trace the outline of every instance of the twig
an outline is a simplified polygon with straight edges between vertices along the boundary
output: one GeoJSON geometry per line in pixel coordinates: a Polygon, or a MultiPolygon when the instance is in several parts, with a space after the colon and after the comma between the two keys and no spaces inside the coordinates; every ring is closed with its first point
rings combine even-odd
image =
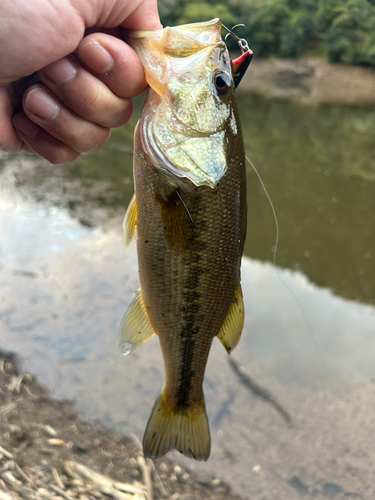
{"type": "Polygon", "coordinates": [[[79,463],[72,461],[65,461],[64,466],[65,470],[69,476],[75,478],[79,479],[83,479],[91,481],[95,485],[100,487],[115,488],[120,491],[127,492],[133,494],[139,493],[143,494],[143,489],[135,487],[132,485],[116,481],[108,477],[96,472],[89,468],[79,463]]]}
{"type": "Polygon", "coordinates": [[[290,415],[277,401],[267,389],[263,388],[253,381],[243,368],[233,357],[229,357],[229,361],[230,365],[239,378],[242,383],[246,386],[254,393],[270,403],[283,417],[287,423],[291,423],[292,420],[290,415]]]}
{"type": "Polygon", "coordinates": [[[143,481],[145,483],[147,495],[148,500],[153,500],[154,497],[153,492],[153,488],[150,470],[150,467],[146,462],[142,454],[137,457],[137,462],[140,468],[142,473],[143,481]]]}
{"type": "Polygon", "coordinates": [[[53,484],[49,484],[49,487],[52,489],[61,496],[67,500],[72,500],[72,497],[65,493],[62,489],[57,486],[53,484]]]}
{"type": "Polygon", "coordinates": [[[135,445],[139,450],[140,451],[142,451],[143,447],[142,444],[138,438],[134,433],[129,433],[129,435],[128,435],[133,441],[135,445]]]}
{"type": "Polygon", "coordinates": [[[52,474],[54,479],[57,484],[57,486],[63,490],[65,489],[65,486],[61,479],[60,475],[58,473],[57,469],[53,467],[51,468],[52,474]]]}
{"type": "Polygon", "coordinates": [[[149,458],[145,460],[151,468],[152,472],[154,475],[155,479],[157,482],[161,493],[163,497],[167,497],[169,495],[168,494],[160,477],[155,467],[154,462],[150,459],[149,458]]]}
{"type": "Polygon", "coordinates": [[[21,468],[17,463],[18,462],[14,462],[14,466],[17,471],[30,485],[35,486],[33,482],[28,476],[21,468]]]}
{"type": "Polygon", "coordinates": [[[7,458],[12,459],[14,458],[14,455],[10,452],[8,451],[0,445],[0,453],[1,453],[7,457],[7,458]]]}
{"type": "Polygon", "coordinates": [[[13,500],[14,497],[7,493],[0,490],[0,500],[13,500]]]}
{"type": "Polygon", "coordinates": [[[14,410],[14,408],[18,405],[15,403],[9,403],[9,404],[4,406],[4,407],[0,409],[0,413],[3,417],[4,416],[8,413],[9,413],[14,410]]]}

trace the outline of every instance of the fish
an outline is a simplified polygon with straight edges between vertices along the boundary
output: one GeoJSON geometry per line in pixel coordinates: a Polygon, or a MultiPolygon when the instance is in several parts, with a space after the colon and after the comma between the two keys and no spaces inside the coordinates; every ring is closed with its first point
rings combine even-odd
{"type": "Polygon", "coordinates": [[[253,55],[250,49],[235,61],[231,61],[227,48],[221,37],[221,20],[214,19],[210,21],[155,30],[131,32],[129,42],[140,58],[150,88],[134,136],[134,172],[135,192],[124,219],[124,244],[127,249],[136,238],[140,286],[121,323],[119,331],[119,344],[123,354],[128,354],[156,334],[159,338],[165,367],[165,382],[155,403],[144,434],[143,447],[145,457],[157,458],[174,449],[195,460],[206,461],[210,453],[211,441],[203,391],[203,379],[213,337],[218,337],[229,354],[239,342],[244,322],[244,308],[240,280],[240,269],[246,233],[246,178],[244,145],[234,89],[253,55]]]}

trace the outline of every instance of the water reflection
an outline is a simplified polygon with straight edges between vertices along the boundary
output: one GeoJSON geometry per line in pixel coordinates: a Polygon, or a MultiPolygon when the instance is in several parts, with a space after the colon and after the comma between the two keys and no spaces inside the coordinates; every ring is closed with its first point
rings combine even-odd
{"type": "MultiPolygon", "coordinates": [[[[243,97],[241,104],[243,112],[244,132],[248,155],[259,169],[276,208],[280,226],[280,243],[277,260],[281,266],[303,271],[312,281],[320,286],[328,287],[341,296],[375,304],[375,256],[372,248],[375,237],[375,143],[373,137],[375,126],[375,111],[361,109],[330,106],[308,107],[285,101],[265,101],[255,96],[243,97]]],[[[245,253],[262,260],[270,260],[272,256],[271,250],[274,244],[274,222],[266,199],[253,172],[249,171],[249,185],[248,192],[249,214],[248,236],[245,253]]]]}
{"type": "MultiPolygon", "coordinates": [[[[336,294],[375,305],[375,181],[375,110],[324,105],[313,107],[282,100],[266,100],[259,96],[239,96],[239,104],[247,153],[259,171],[276,208],[280,229],[280,241],[277,258],[278,265],[303,272],[317,285],[330,288],[336,294]]],[[[141,107],[140,99],[136,106],[136,114],[128,126],[113,133],[109,146],[93,154],[81,156],[71,175],[110,180],[119,195],[114,202],[125,205],[129,203],[133,191],[131,146],[132,142],[132,131],[141,107]]],[[[275,238],[275,226],[270,206],[252,169],[248,164],[248,228],[245,254],[262,261],[272,261],[275,238]]]]}
{"type": "MultiPolygon", "coordinates": [[[[374,375],[375,338],[373,334],[375,311],[373,307],[334,296],[331,291],[312,284],[301,272],[279,269],[282,279],[296,294],[306,310],[320,350],[316,351],[298,307],[278,279],[271,264],[243,258],[243,287],[247,315],[241,342],[233,354],[255,381],[270,392],[292,416],[292,425],[288,425],[275,409],[251,393],[241,384],[229,366],[226,353],[219,341],[214,341],[207,366],[204,387],[212,434],[212,453],[208,463],[195,463],[176,454],[176,458],[200,474],[208,472],[224,479],[244,498],[258,499],[275,497],[284,500],[304,498],[308,492],[315,498],[332,498],[325,493],[335,490],[343,493],[342,498],[358,495],[362,498],[373,498],[373,453],[372,438],[375,420],[374,385],[370,380],[374,375]]],[[[27,370],[37,375],[40,381],[53,390],[55,397],[73,399],[88,416],[122,432],[133,432],[141,438],[152,406],[163,382],[163,365],[158,341],[155,337],[125,359],[118,351],[115,332],[138,284],[134,244],[126,254],[121,245],[121,217],[102,228],[88,228],[70,216],[67,209],[47,206],[2,190],[0,209],[0,346],[19,353],[24,357],[27,370]]]]}
{"type": "MultiPolygon", "coordinates": [[[[234,355],[257,382],[268,389],[291,414],[293,425],[288,427],[277,412],[242,387],[226,362],[227,356],[219,342],[214,342],[205,377],[205,391],[213,438],[212,456],[207,464],[188,463],[190,467],[219,474],[246,498],[337,498],[355,496],[373,499],[373,438],[375,417],[374,378],[375,337],[374,242],[375,193],[373,132],[375,123],[375,112],[352,108],[325,107],[312,108],[282,101],[266,101],[255,95],[240,98],[247,152],[259,170],[276,207],[280,226],[279,275],[303,307],[318,345],[317,351],[297,302],[283,286],[270,263],[276,232],[269,204],[252,169],[248,169],[249,226],[243,266],[243,282],[246,316],[243,338],[234,355]]],[[[163,379],[161,354],[156,337],[125,359],[119,354],[114,333],[138,285],[134,245],[127,255],[121,248],[121,216],[133,193],[131,144],[133,124],[114,132],[109,146],[91,154],[81,156],[74,166],[52,167],[24,156],[0,159],[0,307],[1,344],[25,356],[27,369],[55,391],[56,397],[74,399],[88,415],[122,431],[134,431],[140,438],[163,379]]]]}

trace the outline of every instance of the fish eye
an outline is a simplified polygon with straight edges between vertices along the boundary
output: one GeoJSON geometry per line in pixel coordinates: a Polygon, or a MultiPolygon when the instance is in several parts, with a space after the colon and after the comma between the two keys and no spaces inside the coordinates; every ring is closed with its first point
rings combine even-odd
{"type": "Polygon", "coordinates": [[[223,72],[219,71],[214,74],[213,80],[217,91],[222,95],[227,94],[231,87],[231,83],[232,83],[230,76],[223,72]]]}

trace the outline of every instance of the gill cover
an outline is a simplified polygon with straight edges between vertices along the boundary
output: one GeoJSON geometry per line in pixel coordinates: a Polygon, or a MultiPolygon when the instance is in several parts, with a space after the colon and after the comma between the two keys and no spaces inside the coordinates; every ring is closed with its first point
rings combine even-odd
{"type": "Polygon", "coordinates": [[[148,156],[153,166],[169,176],[170,180],[183,188],[192,183],[196,186],[207,185],[214,189],[227,168],[227,142],[240,134],[240,129],[233,111],[234,97],[234,85],[230,58],[226,46],[221,38],[221,23],[218,18],[208,22],[192,24],[152,31],[133,31],[130,35],[130,43],[140,57],[144,67],[147,81],[151,88],[142,112],[139,127],[141,147],[148,156]]]}

